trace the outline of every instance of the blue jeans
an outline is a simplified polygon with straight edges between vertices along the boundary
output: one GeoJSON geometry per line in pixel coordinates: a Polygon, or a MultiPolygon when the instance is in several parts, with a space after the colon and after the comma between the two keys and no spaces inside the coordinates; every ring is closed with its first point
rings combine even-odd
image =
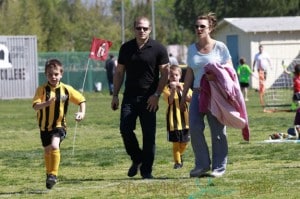
{"type": "Polygon", "coordinates": [[[216,117],[213,116],[210,112],[205,114],[199,112],[199,101],[198,96],[199,94],[198,89],[194,89],[191,102],[190,104],[189,113],[190,128],[191,142],[195,158],[195,168],[200,169],[206,169],[210,168],[211,162],[209,151],[206,140],[204,135],[204,131],[205,127],[204,117],[207,116],[207,120],[210,128],[212,147],[212,170],[219,171],[225,171],[227,162],[228,147],[226,133],[226,127],[218,121],[216,117]]]}
{"type": "Polygon", "coordinates": [[[108,82],[109,92],[111,96],[113,93],[113,82],[108,82]]]}
{"type": "Polygon", "coordinates": [[[156,125],[156,112],[149,112],[147,109],[147,98],[141,96],[137,97],[130,97],[124,96],[121,107],[120,131],[122,136],[125,147],[127,153],[131,158],[132,162],[136,164],[142,163],[141,169],[141,175],[147,175],[152,173],[152,168],[154,160],[155,152],[155,147],[156,125]],[[139,145],[138,140],[134,131],[136,127],[136,122],[138,116],[140,121],[142,132],[142,150],[139,145]]]}

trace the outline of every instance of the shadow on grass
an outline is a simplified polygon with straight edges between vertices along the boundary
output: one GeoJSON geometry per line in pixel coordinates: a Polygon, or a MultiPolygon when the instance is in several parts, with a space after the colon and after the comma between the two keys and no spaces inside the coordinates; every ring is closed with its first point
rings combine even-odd
{"type": "Polygon", "coordinates": [[[80,184],[84,182],[98,182],[106,180],[107,179],[99,178],[82,178],[84,179],[76,178],[68,178],[60,177],[60,178],[59,182],[65,184],[80,184]]]}
{"type": "MultiPolygon", "coordinates": [[[[141,177],[135,177],[131,178],[127,177],[121,178],[86,178],[82,179],[76,178],[67,178],[61,177],[60,183],[69,184],[79,184],[85,182],[109,181],[114,182],[114,181],[118,182],[123,181],[154,181],[171,180],[175,180],[192,179],[189,177],[155,177],[152,179],[144,179],[141,177]]],[[[207,176],[203,176],[203,178],[210,177],[212,176],[208,175],[207,176]]]]}
{"type": "Polygon", "coordinates": [[[46,194],[50,191],[48,190],[27,190],[25,191],[8,192],[0,192],[0,196],[11,195],[35,195],[42,194],[40,195],[46,194]]]}

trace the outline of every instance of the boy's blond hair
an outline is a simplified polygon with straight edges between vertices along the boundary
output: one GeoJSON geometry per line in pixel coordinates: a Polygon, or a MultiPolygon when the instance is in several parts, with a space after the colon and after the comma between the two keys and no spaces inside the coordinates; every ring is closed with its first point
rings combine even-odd
{"type": "Polygon", "coordinates": [[[180,66],[176,65],[171,65],[170,68],[170,72],[171,70],[174,71],[176,70],[180,72],[180,75],[182,75],[182,70],[180,66]]]}

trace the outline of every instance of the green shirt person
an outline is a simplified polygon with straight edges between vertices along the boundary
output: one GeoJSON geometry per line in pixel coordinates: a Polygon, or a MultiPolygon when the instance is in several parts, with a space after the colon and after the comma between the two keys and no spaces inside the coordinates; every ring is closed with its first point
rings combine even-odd
{"type": "Polygon", "coordinates": [[[246,61],[245,58],[241,58],[240,60],[240,64],[237,68],[237,73],[239,77],[239,80],[241,88],[245,101],[248,101],[247,92],[248,94],[247,90],[248,90],[250,77],[252,73],[251,69],[247,63],[246,65],[246,61]]]}

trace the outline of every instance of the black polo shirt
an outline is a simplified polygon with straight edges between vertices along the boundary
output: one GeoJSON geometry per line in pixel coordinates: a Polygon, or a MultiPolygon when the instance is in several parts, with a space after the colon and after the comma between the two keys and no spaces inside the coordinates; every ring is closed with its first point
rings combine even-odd
{"type": "Polygon", "coordinates": [[[118,63],[119,63],[125,66],[126,75],[124,96],[145,96],[147,97],[151,95],[156,91],[158,84],[160,75],[159,72],[159,65],[163,65],[169,62],[168,54],[166,48],[161,44],[153,39],[149,39],[147,43],[139,50],[136,39],[134,39],[125,43],[121,46],[119,54],[118,63]]]}

